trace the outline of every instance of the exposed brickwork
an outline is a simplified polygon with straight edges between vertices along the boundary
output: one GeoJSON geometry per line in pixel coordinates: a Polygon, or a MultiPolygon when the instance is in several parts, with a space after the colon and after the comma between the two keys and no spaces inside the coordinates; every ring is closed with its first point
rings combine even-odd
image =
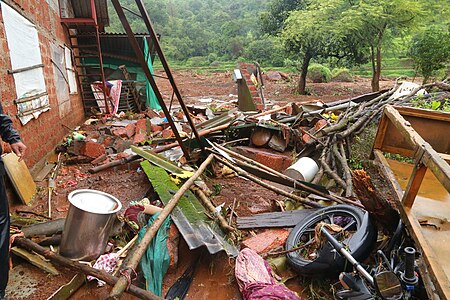
{"type": "Polygon", "coordinates": [[[0,10],[0,100],[6,113],[12,117],[15,127],[20,133],[22,139],[28,148],[28,152],[25,158],[26,162],[29,167],[33,166],[59,143],[68,132],[68,129],[63,126],[74,127],[80,124],[84,119],[83,105],[79,94],[70,95],[71,109],[69,114],[62,118],[60,116],[54,81],[53,66],[51,62],[51,52],[50,44],[55,42],[61,45],[69,45],[69,42],[66,29],[62,26],[59,20],[59,12],[53,10],[46,1],[32,0],[4,0],[4,2],[17,10],[26,18],[36,25],[38,32],[42,61],[44,65],[44,75],[51,109],[43,114],[37,119],[32,120],[23,127],[18,118],[16,118],[17,111],[14,101],[16,97],[15,85],[13,76],[7,73],[7,70],[11,68],[9,52],[4,27],[2,14],[0,10]]]}

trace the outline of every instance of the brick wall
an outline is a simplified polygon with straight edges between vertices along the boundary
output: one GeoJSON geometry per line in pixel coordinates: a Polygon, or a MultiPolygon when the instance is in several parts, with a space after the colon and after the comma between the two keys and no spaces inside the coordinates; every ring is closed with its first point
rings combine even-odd
{"type": "Polygon", "coordinates": [[[53,66],[51,62],[51,52],[50,43],[56,42],[60,44],[70,45],[66,30],[61,24],[59,20],[59,12],[52,9],[45,0],[5,0],[4,2],[17,10],[26,18],[36,25],[38,32],[40,44],[41,55],[44,66],[44,75],[51,109],[41,114],[38,119],[34,119],[22,126],[18,118],[16,117],[17,111],[14,101],[16,94],[13,76],[7,73],[7,70],[11,68],[8,45],[7,44],[2,16],[0,11],[0,100],[3,106],[4,110],[13,120],[15,127],[19,132],[23,141],[28,147],[27,154],[25,160],[29,167],[33,166],[56,146],[69,131],[64,125],[72,128],[81,123],[84,119],[84,115],[81,97],[80,94],[70,95],[71,107],[71,112],[63,118],[60,118],[59,110],[54,81],[53,66]]]}

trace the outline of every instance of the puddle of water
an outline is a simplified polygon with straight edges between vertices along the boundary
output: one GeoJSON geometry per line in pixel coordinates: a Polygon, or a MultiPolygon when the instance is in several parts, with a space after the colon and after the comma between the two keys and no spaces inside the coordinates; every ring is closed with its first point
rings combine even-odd
{"type": "Polygon", "coordinates": [[[9,273],[9,278],[8,285],[6,290],[6,294],[9,299],[29,299],[36,291],[38,287],[39,282],[38,278],[33,278],[33,276],[30,276],[29,272],[26,268],[21,265],[19,265],[11,269],[9,273]]]}
{"type": "MultiPolygon", "coordinates": [[[[422,226],[421,229],[426,240],[433,250],[434,254],[438,257],[443,270],[450,280],[450,249],[448,245],[450,244],[450,223],[447,222],[450,221],[450,194],[441,184],[430,170],[427,170],[426,174],[420,188],[417,196],[412,207],[412,211],[418,220],[423,219],[434,218],[443,220],[444,222],[439,230],[430,226],[422,226]]],[[[397,180],[404,191],[412,174],[413,165],[392,160],[388,160],[390,167],[394,173],[397,180]]]]}

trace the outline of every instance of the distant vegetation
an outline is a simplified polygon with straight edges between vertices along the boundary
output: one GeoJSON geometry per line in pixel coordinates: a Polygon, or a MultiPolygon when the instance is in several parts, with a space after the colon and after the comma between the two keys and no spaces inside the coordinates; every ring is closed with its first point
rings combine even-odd
{"type": "MultiPolygon", "coordinates": [[[[372,87],[376,91],[380,76],[422,76],[426,79],[445,76],[445,71],[449,63],[450,40],[449,36],[450,20],[450,0],[264,0],[144,0],[157,32],[161,35],[161,42],[166,56],[173,67],[217,70],[230,69],[236,61],[258,61],[263,68],[279,68],[300,73],[299,92],[304,91],[309,63],[318,63],[330,69],[349,69],[351,74],[372,77],[372,87]]],[[[107,30],[111,32],[124,32],[113,7],[109,5],[111,25],[107,30]]],[[[143,33],[147,31],[142,20],[126,11],[134,32],[143,33]]],[[[134,0],[122,0],[121,5],[138,13],[134,0]]]]}

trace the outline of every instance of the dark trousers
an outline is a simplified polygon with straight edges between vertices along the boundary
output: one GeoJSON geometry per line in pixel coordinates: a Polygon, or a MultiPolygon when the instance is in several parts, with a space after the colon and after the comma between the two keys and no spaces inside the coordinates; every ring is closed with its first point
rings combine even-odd
{"type": "Polygon", "coordinates": [[[9,234],[10,228],[9,207],[5,189],[4,176],[0,174],[0,293],[5,290],[8,281],[9,263],[9,234]]]}

